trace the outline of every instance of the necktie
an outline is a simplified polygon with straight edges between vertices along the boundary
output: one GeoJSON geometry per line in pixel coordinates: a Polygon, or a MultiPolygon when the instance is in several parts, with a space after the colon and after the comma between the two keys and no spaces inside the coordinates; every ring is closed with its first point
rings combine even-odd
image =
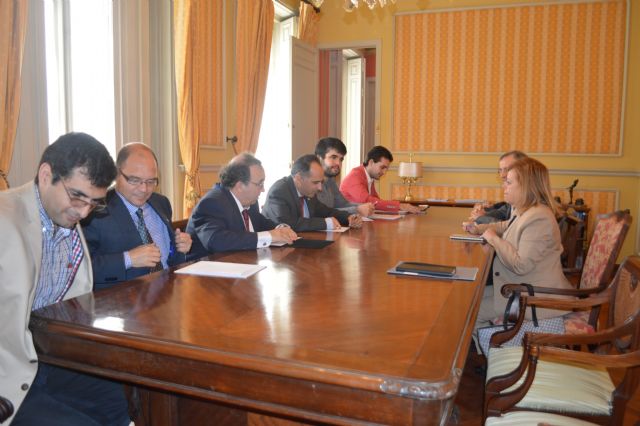
{"type": "Polygon", "coordinates": [[[374,181],[372,180],[370,185],[369,188],[369,194],[372,194],[373,192],[374,185],[374,181]]]}
{"type": "MultiPolygon", "coordinates": [[[[153,240],[144,221],[143,212],[143,208],[138,208],[136,211],[136,215],[138,219],[136,226],[139,234],[142,240],[143,244],[152,244],[153,240]]],[[[155,272],[163,269],[162,263],[158,262],[155,266],[151,268],[151,272],[155,272]]]]}
{"type": "Polygon", "coordinates": [[[300,198],[299,196],[300,208],[300,214],[304,219],[305,215],[304,209],[305,203],[304,198],[302,195],[300,198]]]}
{"type": "Polygon", "coordinates": [[[243,209],[242,212],[245,228],[246,231],[250,231],[250,225],[248,209],[243,209]]]}

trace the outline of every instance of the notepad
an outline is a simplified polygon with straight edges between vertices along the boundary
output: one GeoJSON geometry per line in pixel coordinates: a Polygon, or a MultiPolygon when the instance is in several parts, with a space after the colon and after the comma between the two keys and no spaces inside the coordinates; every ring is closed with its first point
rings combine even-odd
{"type": "Polygon", "coordinates": [[[376,210],[378,209],[374,210],[374,214],[394,215],[404,215],[408,214],[408,211],[406,210],[376,210]]]}
{"type": "Polygon", "coordinates": [[[199,261],[177,270],[174,273],[182,274],[186,274],[215,277],[236,278],[246,278],[256,273],[261,270],[266,268],[266,266],[261,265],[234,263],[210,261],[199,261]]]}
{"type": "Polygon", "coordinates": [[[452,234],[449,239],[461,241],[472,242],[484,243],[487,241],[481,236],[472,235],[466,234],[452,234]]]}
{"type": "Polygon", "coordinates": [[[381,214],[375,213],[368,217],[372,218],[370,219],[379,220],[397,220],[403,218],[403,216],[402,215],[394,214],[381,214]]]}
{"type": "Polygon", "coordinates": [[[425,278],[432,279],[449,280],[470,281],[474,281],[477,275],[478,269],[477,267],[464,267],[456,266],[454,275],[443,275],[413,272],[409,271],[401,271],[397,270],[397,267],[404,262],[399,262],[397,265],[387,270],[388,274],[401,276],[425,278]]]}
{"type": "Polygon", "coordinates": [[[348,226],[341,226],[340,228],[336,229],[329,229],[321,230],[319,231],[326,232],[333,232],[340,233],[348,231],[351,228],[348,226]]]}

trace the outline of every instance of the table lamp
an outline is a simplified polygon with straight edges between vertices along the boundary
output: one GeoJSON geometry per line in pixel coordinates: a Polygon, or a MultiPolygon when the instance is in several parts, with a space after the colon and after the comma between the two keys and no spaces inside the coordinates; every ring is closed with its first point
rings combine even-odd
{"type": "Polygon", "coordinates": [[[412,162],[410,157],[410,162],[400,162],[399,165],[398,174],[407,188],[406,194],[403,201],[407,202],[412,201],[413,197],[411,194],[411,187],[422,175],[422,162],[412,162]]]}

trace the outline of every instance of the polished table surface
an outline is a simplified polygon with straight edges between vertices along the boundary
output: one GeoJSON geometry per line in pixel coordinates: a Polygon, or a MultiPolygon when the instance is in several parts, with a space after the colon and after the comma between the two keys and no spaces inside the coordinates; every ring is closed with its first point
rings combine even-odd
{"type": "Polygon", "coordinates": [[[182,275],[164,271],[41,309],[32,315],[31,327],[41,360],[150,388],[300,421],[336,423],[369,422],[385,424],[437,424],[449,414],[464,365],[492,251],[487,245],[449,241],[449,235],[460,231],[460,223],[469,213],[459,208],[431,207],[425,215],[408,216],[400,220],[367,222],[362,229],[338,233],[303,233],[305,238],[336,240],[324,249],[271,248],[214,255],[211,260],[259,264],[267,267],[248,279],[229,279],[182,275]],[[401,260],[479,267],[475,282],[391,276],[386,271],[401,260]]]}

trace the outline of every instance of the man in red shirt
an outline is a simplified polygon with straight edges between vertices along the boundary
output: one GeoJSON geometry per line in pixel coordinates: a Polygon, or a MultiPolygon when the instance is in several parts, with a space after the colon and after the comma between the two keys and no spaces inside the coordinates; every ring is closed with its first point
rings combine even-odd
{"type": "Polygon", "coordinates": [[[374,146],[368,153],[362,165],[355,168],[343,179],[340,186],[340,190],[346,199],[351,202],[358,203],[373,203],[376,210],[397,211],[401,209],[413,213],[417,213],[421,210],[416,206],[394,200],[383,200],[379,197],[374,185],[374,181],[379,179],[386,173],[393,158],[391,152],[386,148],[382,146],[374,146]]]}

